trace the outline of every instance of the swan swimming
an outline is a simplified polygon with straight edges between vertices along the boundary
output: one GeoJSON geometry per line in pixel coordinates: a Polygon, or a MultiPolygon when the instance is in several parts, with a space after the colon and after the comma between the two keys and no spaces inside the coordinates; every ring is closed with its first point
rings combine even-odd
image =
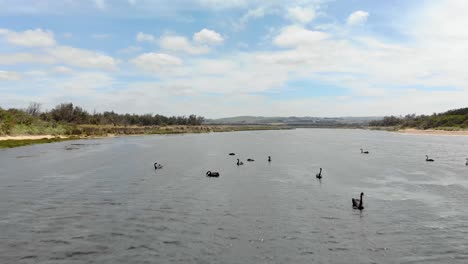
{"type": "Polygon", "coordinates": [[[434,162],[434,159],[430,159],[427,154],[426,156],[426,161],[429,162],[434,162]]]}
{"type": "Polygon", "coordinates": [[[364,209],[363,204],[363,197],[364,193],[362,192],[361,191],[360,198],[361,199],[353,198],[352,199],[352,205],[353,209],[363,210],[364,209]]]}
{"type": "Polygon", "coordinates": [[[207,177],[219,177],[220,173],[219,175],[219,172],[215,172],[207,171],[206,174],[207,177]]]}
{"type": "Polygon", "coordinates": [[[322,177],[321,172],[322,174],[322,168],[320,168],[320,171],[317,175],[316,173],[316,178],[319,179],[323,178],[322,177]]]}

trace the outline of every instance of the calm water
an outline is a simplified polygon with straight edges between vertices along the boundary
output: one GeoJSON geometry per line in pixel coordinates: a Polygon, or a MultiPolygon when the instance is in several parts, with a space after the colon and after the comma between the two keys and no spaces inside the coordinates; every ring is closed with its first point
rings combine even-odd
{"type": "Polygon", "coordinates": [[[400,135],[392,133],[354,130],[299,129],[290,131],[241,132],[191,135],[130,137],[45,144],[0,151],[0,263],[293,263],[468,263],[468,169],[464,161],[468,154],[468,137],[400,135]],[[365,192],[363,212],[352,210],[350,201],[361,192],[365,192]],[[221,178],[205,178],[206,170],[219,171],[221,178]],[[164,169],[156,171],[152,168],[154,160],[164,164],[164,169]],[[314,177],[320,167],[324,169],[321,183],[314,177]],[[435,159],[434,163],[425,163],[425,153],[435,159]],[[371,155],[360,155],[360,147],[370,150],[371,155]],[[234,164],[238,156],[246,165],[238,167],[234,164]],[[269,154],[273,160],[270,164],[266,161],[269,154]],[[244,162],[248,158],[256,159],[251,163],[244,162]],[[237,156],[228,156],[228,152],[235,152],[237,156]]]}

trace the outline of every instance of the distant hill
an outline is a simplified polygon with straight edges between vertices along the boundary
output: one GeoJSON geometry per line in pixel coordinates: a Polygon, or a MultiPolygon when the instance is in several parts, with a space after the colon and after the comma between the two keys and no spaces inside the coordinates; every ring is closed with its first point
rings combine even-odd
{"type": "Polygon", "coordinates": [[[294,126],[314,127],[318,127],[322,126],[326,127],[343,126],[363,126],[367,125],[370,121],[375,120],[381,119],[381,117],[340,117],[334,118],[312,117],[274,117],[252,116],[239,116],[235,117],[231,117],[216,119],[209,119],[205,120],[204,124],[236,125],[255,125],[278,124],[294,126]]]}
{"type": "Polygon", "coordinates": [[[407,128],[429,129],[433,128],[438,129],[468,129],[468,107],[458,109],[450,110],[442,113],[430,115],[418,115],[413,114],[402,117],[391,116],[387,116],[382,119],[373,121],[368,124],[376,127],[384,127],[407,128]]]}

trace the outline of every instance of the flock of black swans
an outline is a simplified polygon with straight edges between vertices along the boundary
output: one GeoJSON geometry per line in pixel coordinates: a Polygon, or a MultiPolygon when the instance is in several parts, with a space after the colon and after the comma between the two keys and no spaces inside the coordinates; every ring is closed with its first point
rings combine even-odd
{"type": "MultiPolygon", "coordinates": [[[[358,198],[352,198],[352,205],[353,209],[362,210],[364,209],[363,202],[363,197],[364,193],[362,192],[361,192],[359,200],[358,198]]],[[[220,173],[219,172],[215,172],[207,171],[206,174],[207,177],[219,177],[220,173]]],[[[162,169],[163,167],[162,165],[156,162],[155,161],[154,166],[155,170],[162,169]]],[[[320,170],[318,174],[316,174],[316,178],[320,180],[322,179],[322,168],[320,168],[320,170]]],[[[434,162],[434,159],[429,158],[428,154],[427,156],[426,154],[426,162],[434,162]]],[[[240,159],[237,159],[237,166],[240,166],[244,164],[240,159]]],[[[361,154],[369,154],[369,151],[361,149],[360,148],[361,154]]],[[[248,158],[247,161],[250,162],[256,161],[254,159],[248,158]]],[[[268,156],[268,162],[271,162],[271,156],[268,156]]],[[[466,158],[466,161],[465,165],[468,166],[468,158],[466,158]]],[[[229,153],[230,156],[235,156],[235,153],[229,153]]]]}

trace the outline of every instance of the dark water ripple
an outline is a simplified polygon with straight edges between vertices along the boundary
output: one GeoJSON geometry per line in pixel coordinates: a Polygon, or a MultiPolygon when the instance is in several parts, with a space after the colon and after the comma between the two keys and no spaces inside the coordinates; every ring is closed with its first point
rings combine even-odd
{"type": "Polygon", "coordinates": [[[465,237],[468,233],[468,169],[463,165],[467,156],[468,137],[421,136],[403,135],[381,132],[352,130],[301,129],[292,131],[272,131],[227,133],[200,135],[132,137],[47,144],[0,151],[0,263],[468,263],[468,244],[465,237]],[[359,212],[351,210],[351,197],[357,196],[361,191],[365,192],[365,211],[359,212]],[[257,160],[240,167],[235,165],[235,157],[227,156],[228,152],[235,152],[244,160],[248,157],[257,160]],[[207,170],[220,171],[221,177],[214,180],[203,176],[207,170]],[[324,177],[320,183],[314,177],[320,167],[324,168],[324,177]],[[165,165],[164,169],[155,172],[151,165],[156,161],[165,165]],[[437,161],[430,164],[423,161],[427,153],[437,161]],[[371,155],[359,155],[360,147],[371,150],[371,155]],[[268,155],[272,155],[273,163],[265,162],[268,155]]]}

